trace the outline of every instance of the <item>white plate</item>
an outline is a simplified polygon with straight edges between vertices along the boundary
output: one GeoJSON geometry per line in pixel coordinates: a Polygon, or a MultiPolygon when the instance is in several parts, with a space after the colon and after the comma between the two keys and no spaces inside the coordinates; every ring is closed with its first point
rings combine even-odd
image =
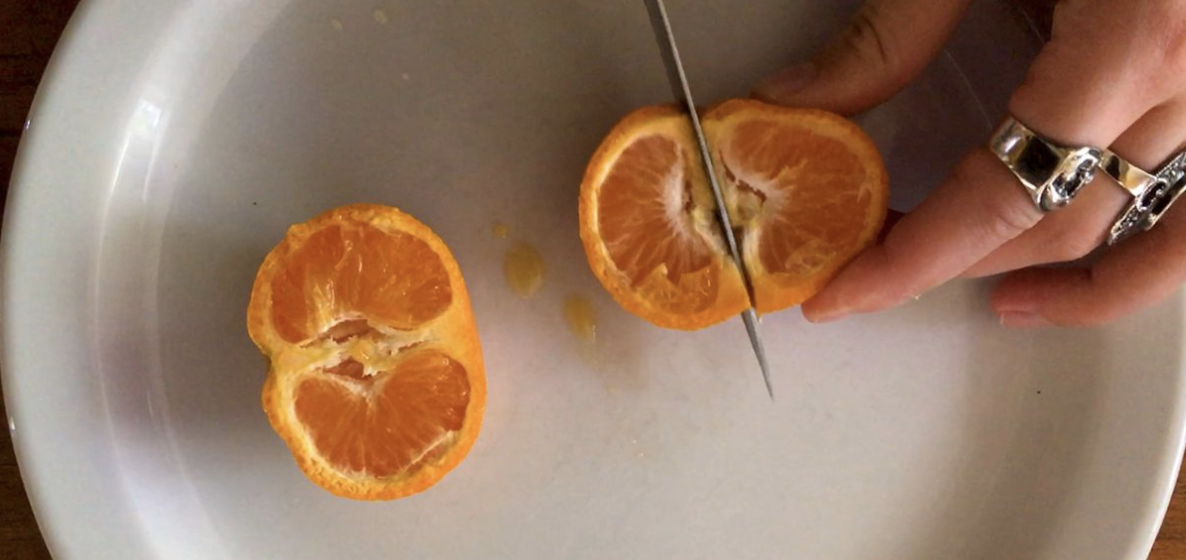
{"type": "MultiPolygon", "coordinates": [[[[769,317],[763,324],[780,398],[767,401],[739,323],[688,335],[655,329],[616,308],[587,270],[576,232],[576,190],[585,160],[616,118],[635,106],[669,101],[668,90],[640,1],[532,2],[94,0],[83,3],[55,56],[21,151],[4,226],[4,390],[23,473],[51,550],[61,558],[498,558],[1141,559],[1150,547],[1171,488],[1183,442],[1182,297],[1107,329],[1018,333],[1000,329],[985,308],[986,284],[955,283],[900,310],[812,327],[793,311],[769,317]],[[256,266],[289,225],[337,204],[362,201],[396,204],[432,225],[454,249],[469,279],[488,360],[489,406],[483,434],[469,459],[432,491],[393,503],[361,503],[335,498],[304,480],[259,408],[265,366],[245,334],[244,311],[256,266]],[[549,266],[544,290],[529,302],[513,297],[502,281],[501,259],[508,242],[488,233],[496,219],[539,248],[549,266]],[[600,344],[590,357],[564,327],[560,304],[570,292],[591,296],[600,316],[600,344]]],[[[902,97],[861,119],[887,152],[899,205],[907,205],[948,171],[960,153],[984,138],[1035,48],[1032,36],[1007,7],[980,3],[945,55],[902,97]]],[[[753,80],[821,44],[857,4],[771,0],[736,9],[723,2],[671,3],[674,20],[700,100],[743,94],[753,80]]]]}

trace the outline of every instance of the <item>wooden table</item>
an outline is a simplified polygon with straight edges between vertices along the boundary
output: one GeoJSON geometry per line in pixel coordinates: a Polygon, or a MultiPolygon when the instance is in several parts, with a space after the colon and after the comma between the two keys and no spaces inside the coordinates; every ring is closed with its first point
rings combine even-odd
{"type": "MultiPolygon", "coordinates": [[[[6,191],[12,164],[24,121],[36,87],[56,41],[70,14],[79,0],[0,0],[0,186],[6,191]]],[[[49,554],[39,532],[23,487],[8,432],[0,429],[0,560],[40,560],[49,558],[49,554]]],[[[1181,477],[1178,482],[1170,509],[1150,558],[1155,560],[1186,559],[1186,477],[1181,477]]],[[[0,416],[4,408],[0,402],[0,416]]]]}

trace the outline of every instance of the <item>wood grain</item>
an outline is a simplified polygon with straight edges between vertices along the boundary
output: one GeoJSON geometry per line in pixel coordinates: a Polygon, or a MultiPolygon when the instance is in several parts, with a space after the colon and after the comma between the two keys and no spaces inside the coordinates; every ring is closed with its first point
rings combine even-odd
{"type": "MultiPolygon", "coordinates": [[[[33,95],[54,46],[78,0],[0,0],[0,188],[7,189],[17,145],[33,95]]],[[[0,429],[0,560],[44,560],[51,557],[41,537],[22,483],[8,431],[0,429]]],[[[1150,557],[1151,560],[1186,560],[1186,478],[1180,477],[1168,513],[1150,557]]],[[[0,197],[0,212],[3,208],[3,197],[0,197]]],[[[4,406],[0,402],[0,415],[4,406]]]]}
{"type": "Polygon", "coordinates": [[[1179,475],[1169,509],[1149,558],[1153,560],[1177,560],[1186,559],[1186,477],[1179,475]]]}

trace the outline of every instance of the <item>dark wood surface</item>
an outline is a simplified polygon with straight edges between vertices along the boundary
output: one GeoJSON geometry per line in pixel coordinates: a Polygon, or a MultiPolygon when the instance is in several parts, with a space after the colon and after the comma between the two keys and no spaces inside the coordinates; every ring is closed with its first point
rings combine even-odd
{"type": "MultiPolygon", "coordinates": [[[[0,188],[6,190],[23,124],[36,88],[54,46],[78,0],[0,0],[0,188]]],[[[0,429],[0,560],[42,560],[50,557],[39,531],[23,486],[8,432],[0,429]]],[[[1169,511],[1150,558],[1154,560],[1186,559],[1186,478],[1180,478],[1169,511]]]]}

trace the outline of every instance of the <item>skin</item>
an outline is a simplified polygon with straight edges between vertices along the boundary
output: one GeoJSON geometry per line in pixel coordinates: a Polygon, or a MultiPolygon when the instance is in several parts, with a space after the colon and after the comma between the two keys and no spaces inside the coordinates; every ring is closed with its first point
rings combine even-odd
{"type": "MultiPolygon", "coordinates": [[[[1042,268],[1037,265],[1077,260],[1099,249],[1113,220],[1130,196],[1102,172],[1069,207],[1043,215],[1035,207],[1015,177],[986,147],[968,153],[953,174],[913,211],[898,220],[882,241],[861,255],[821,292],[802,306],[808,321],[825,322],[900,305],[954,278],[1005,275],[992,294],[991,309],[1007,327],[1097,326],[1162,301],[1186,282],[1186,206],[1173,208],[1155,228],[1103,250],[1090,266],[1042,268]]],[[[1065,0],[1044,11],[1049,2],[1030,0],[1023,7],[1050,19],[1051,37],[1010,100],[1010,113],[1039,133],[1061,144],[1107,147],[1141,168],[1153,171],[1186,144],[1186,11],[1177,0],[1065,0]]],[[[808,63],[793,65],[756,86],[755,97],[785,105],[819,107],[846,114],[858,113],[885,101],[914,79],[935,57],[965,11],[968,0],[869,0],[854,18],[851,27],[808,63]]]]}

